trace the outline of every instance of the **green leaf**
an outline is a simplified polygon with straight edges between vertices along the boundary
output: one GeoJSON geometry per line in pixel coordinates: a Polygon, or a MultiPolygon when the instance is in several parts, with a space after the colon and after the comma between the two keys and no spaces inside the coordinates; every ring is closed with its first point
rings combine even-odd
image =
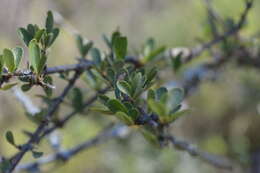
{"type": "Polygon", "coordinates": [[[135,120],[139,117],[140,113],[136,108],[132,108],[134,109],[131,109],[128,111],[128,115],[134,120],[135,120]]]}
{"type": "Polygon", "coordinates": [[[11,131],[7,131],[5,135],[6,139],[11,145],[15,146],[16,145],[15,142],[13,134],[11,131]]]}
{"type": "Polygon", "coordinates": [[[35,159],[39,158],[43,156],[43,152],[40,152],[32,151],[32,154],[35,159]]]}
{"type": "Polygon", "coordinates": [[[116,58],[119,59],[124,59],[127,53],[127,38],[125,37],[117,36],[119,37],[115,37],[113,44],[113,48],[115,52],[116,58]]]}
{"type": "Polygon", "coordinates": [[[84,48],[83,42],[83,38],[81,37],[82,36],[77,34],[76,37],[76,44],[79,51],[82,57],[83,56],[84,58],[85,54],[84,56],[83,46],[84,48]]]}
{"type": "Polygon", "coordinates": [[[102,62],[101,57],[100,51],[96,48],[92,48],[90,52],[94,63],[95,63],[95,65],[99,66],[101,63],[102,62]]]}
{"type": "Polygon", "coordinates": [[[143,135],[146,140],[153,145],[159,147],[160,146],[157,138],[154,134],[147,130],[143,128],[140,128],[140,131],[143,135]]]}
{"type": "Polygon", "coordinates": [[[3,159],[0,163],[0,172],[3,173],[7,172],[11,167],[12,165],[11,166],[11,161],[3,159]]]}
{"type": "Polygon", "coordinates": [[[19,83],[12,83],[10,84],[6,84],[0,88],[2,90],[8,90],[12,88],[13,87],[19,83]]]}
{"type": "Polygon", "coordinates": [[[111,68],[107,68],[107,71],[106,69],[107,76],[112,83],[114,83],[115,79],[115,73],[113,69],[111,68]]]}
{"type": "Polygon", "coordinates": [[[169,114],[171,115],[167,118],[167,123],[172,123],[173,122],[184,115],[185,115],[190,112],[189,111],[187,108],[186,110],[182,110],[173,114],[169,114]]]}
{"type": "Polygon", "coordinates": [[[127,82],[123,80],[119,81],[117,81],[117,86],[120,91],[125,94],[129,96],[132,96],[133,94],[132,88],[130,84],[127,82]]]}
{"type": "Polygon", "coordinates": [[[166,49],[166,47],[164,46],[161,47],[151,52],[149,52],[151,53],[143,58],[144,62],[148,62],[153,60],[159,55],[163,53],[166,49]]]}
{"type": "Polygon", "coordinates": [[[116,38],[121,36],[121,33],[118,31],[116,31],[112,33],[111,42],[112,46],[112,48],[115,43],[116,38]]]}
{"type": "Polygon", "coordinates": [[[43,35],[45,31],[45,29],[40,29],[42,30],[38,30],[35,35],[34,38],[39,42],[43,35]]]}
{"type": "Polygon", "coordinates": [[[41,111],[35,114],[31,114],[27,112],[26,115],[31,121],[37,124],[41,123],[44,119],[46,117],[44,117],[46,114],[47,110],[46,109],[42,109],[41,111]]]}
{"type": "Polygon", "coordinates": [[[39,68],[38,70],[39,65],[41,68],[41,63],[40,65],[41,59],[41,52],[36,40],[34,39],[30,41],[29,46],[29,57],[30,63],[32,66],[34,70],[38,75],[40,70],[39,68]]]}
{"type": "Polygon", "coordinates": [[[4,61],[6,66],[7,67],[9,72],[11,72],[11,73],[15,71],[15,58],[12,51],[9,49],[4,49],[3,54],[4,61]]]}
{"type": "Polygon", "coordinates": [[[54,28],[56,29],[53,29],[51,34],[53,35],[51,36],[49,42],[48,43],[48,47],[50,47],[54,42],[58,36],[60,31],[58,28],[54,28]]]}
{"type": "Polygon", "coordinates": [[[108,48],[112,49],[112,44],[108,37],[104,34],[102,34],[102,37],[108,48]]]}
{"type": "Polygon", "coordinates": [[[151,89],[149,89],[147,95],[147,99],[150,100],[150,99],[155,100],[155,91],[151,89]]]}
{"type": "Polygon", "coordinates": [[[180,105],[184,98],[184,90],[180,88],[175,88],[171,90],[169,94],[168,101],[168,108],[172,109],[171,110],[175,108],[179,105],[180,105]]]}
{"type": "Polygon", "coordinates": [[[42,55],[44,56],[41,56],[41,58],[37,66],[37,72],[38,74],[42,73],[43,70],[46,64],[47,60],[47,56],[46,55],[42,55]]]}
{"type": "Polygon", "coordinates": [[[82,91],[78,88],[73,88],[72,93],[72,104],[74,109],[80,111],[83,109],[83,96],[82,91]]]}
{"type": "Polygon", "coordinates": [[[112,99],[108,101],[106,106],[113,112],[115,113],[120,111],[126,113],[128,112],[127,108],[118,100],[116,99],[112,99]]]}
{"type": "Polygon", "coordinates": [[[176,72],[179,70],[182,64],[181,58],[182,56],[181,52],[180,54],[175,57],[172,57],[171,60],[173,70],[176,72]]]}
{"type": "Polygon", "coordinates": [[[0,77],[2,73],[3,72],[4,62],[3,55],[0,55],[0,77]]]}
{"type": "Polygon", "coordinates": [[[18,33],[21,38],[28,47],[29,43],[33,38],[34,37],[30,35],[27,30],[23,28],[19,28],[18,31],[18,33]]]}
{"type": "Polygon", "coordinates": [[[83,48],[83,52],[85,56],[88,54],[89,50],[93,47],[94,43],[92,41],[88,41],[84,46],[83,48]]]}
{"type": "MultiPolygon", "coordinates": [[[[52,88],[49,87],[45,87],[43,88],[45,93],[47,97],[51,97],[52,95],[52,88]]],[[[43,81],[44,83],[52,85],[53,83],[53,81],[51,77],[49,76],[45,76],[43,81]]]]}
{"type": "Polygon", "coordinates": [[[21,86],[21,90],[24,92],[29,91],[31,89],[32,85],[30,84],[25,84],[21,86]]]}
{"type": "Polygon", "coordinates": [[[147,56],[152,52],[150,51],[154,50],[155,46],[155,40],[152,38],[151,38],[147,40],[143,50],[145,56],[147,56]]]}
{"type": "Polygon", "coordinates": [[[92,107],[88,109],[91,111],[101,113],[101,114],[112,115],[114,114],[112,111],[105,109],[101,107],[92,107]]]}
{"type": "Polygon", "coordinates": [[[93,46],[93,42],[91,41],[89,41],[86,43],[85,44],[83,38],[79,35],[77,35],[76,38],[76,43],[79,51],[82,57],[85,57],[89,51],[92,47],[93,46]]]}
{"type": "Polygon", "coordinates": [[[160,88],[156,90],[156,100],[164,102],[166,101],[168,91],[167,88],[164,87],[160,87],[160,88]]]}
{"type": "Polygon", "coordinates": [[[134,96],[132,97],[137,98],[135,97],[139,96],[140,93],[143,92],[143,87],[145,80],[143,77],[142,73],[140,72],[136,73],[134,73],[134,74],[131,81],[132,89],[134,90],[133,93],[135,94],[133,94],[134,96]]]}
{"type": "Polygon", "coordinates": [[[125,113],[120,111],[121,112],[117,112],[115,115],[115,116],[127,125],[134,125],[134,121],[125,113]]]}
{"type": "Polygon", "coordinates": [[[17,69],[20,63],[24,53],[22,48],[21,47],[17,47],[13,49],[12,50],[14,56],[15,62],[15,68],[17,69]]]}
{"type": "Polygon", "coordinates": [[[164,104],[160,102],[157,102],[153,100],[148,100],[148,104],[150,109],[160,117],[164,117],[167,116],[164,104]]]}
{"type": "Polygon", "coordinates": [[[152,68],[147,74],[147,78],[144,85],[147,87],[151,86],[150,85],[152,80],[156,77],[157,73],[157,69],[156,68],[152,68]]]}
{"type": "Polygon", "coordinates": [[[109,101],[109,97],[108,97],[104,95],[99,95],[98,98],[104,105],[109,101]]]}
{"type": "Polygon", "coordinates": [[[31,37],[33,37],[35,34],[37,28],[34,27],[34,25],[30,24],[27,25],[27,30],[31,37]]]}
{"type": "Polygon", "coordinates": [[[46,24],[45,22],[46,31],[49,33],[52,31],[54,23],[54,20],[53,15],[51,11],[48,11],[47,13],[46,24]]]}

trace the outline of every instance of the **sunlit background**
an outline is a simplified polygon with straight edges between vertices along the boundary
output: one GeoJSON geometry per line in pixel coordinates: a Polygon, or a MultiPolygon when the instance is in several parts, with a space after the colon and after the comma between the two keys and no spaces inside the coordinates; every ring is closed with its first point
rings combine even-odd
{"type": "MultiPolygon", "coordinates": [[[[18,37],[17,28],[32,23],[43,25],[47,10],[53,10],[60,21],[61,32],[51,51],[47,65],[51,66],[75,63],[78,54],[73,33],[78,32],[90,40],[94,41],[97,47],[104,49],[105,45],[101,38],[101,34],[110,34],[115,30],[119,28],[121,32],[129,38],[129,53],[134,54],[149,36],[155,38],[159,45],[165,45],[169,48],[174,47],[192,47],[209,39],[206,28],[207,18],[204,0],[60,0],[0,0],[0,50],[7,47],[24,46],[18,37]]],[[[236,166],[234,172],[241,172],[240,167],[246,168],[250,167],[250,153],[260,150],[260,85],[259,70],[243,68],[230,64],[225,66],[217,80],[204,82],[186,101],[193,112],[172,125],[172,133],[210,152],[227,156],[235,160],[240,166],[236,166]]],[[[180,173],[229,172],[214,168],[196,158],[191,157],[187,154],[173,149],[156,149],[145,141],[141,135],[134,133],[127,139],[110,141],[106,143],[79,154],[66,164],[60,163],[53,164],[43,167],[43,171],[69,173],[73,172],[110,173],[156,173],[160,172],[164,173],[173,172],[180,173]]],[[[26,139],[21,130],[33,130],[36,126],[26,118],[22,105],[16,100],[11,91],[0,93],[0,155],[11,156],[16,150],[5,141],[4,134],[7,130],[13,130],[17,143],[23,143],[26,139]]],[[[102,124],[107,124],[112,118],[106,117],[99,118],[97,114],[85,116],[76,116],[63,130],[59,131],[62,139],[62,147],[67,148],[73,146],[93,136],[102,128],[102,124]]],[[[240,15],[244,8],[243,0],[213,0],[213,7],[225,18],[230,17],[238,20],[240,15]]],[[[260,1],[256,0],[253,9],[250,13],[246,28],[242,31],[242,36],[249,38],[254,36],[258,39],[260,28],[259,16],[260,12],[260,1]]],[[[178,75],[168,72],[172,74],[165,74],[165,80],[172,81],[183,77],[182,70],[178,75]]],[[[46,153],[52,152],[45,139],[38,148],[46,153]]],[[[34,95],[42,90],[35,88],[33,92],[28,94],[39,107],[40,101],[34,95]]],[[[183,70],[195,66],[200,60],[187,65],[183,70]]],[[[202,56],[200,61],[211,60],[207,54],[202,56]]],[[[63,86],[62,81],[58,80],[54,83],[59,87],[63,86]]],[[[31,154],[27,154],[24,161],[32,160],[31,154]]],[[[86,89],[86,99],[88,96],[88,89],[86,89]]],[[[23,65],[26,66],[26,60],[23,60],[23,65]]],[[[59,88],[54,91],[59,94],[59,88]]]]}

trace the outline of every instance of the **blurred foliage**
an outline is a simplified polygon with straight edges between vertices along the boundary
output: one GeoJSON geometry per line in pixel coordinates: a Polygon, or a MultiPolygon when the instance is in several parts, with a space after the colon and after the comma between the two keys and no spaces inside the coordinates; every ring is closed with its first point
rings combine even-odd
{"type": "MultiPolygon", "coordinates": [[[[48,10],[59,11],[71,25],[76,26],[79,31],[91,40],[98,40],[98,47],[105,48],[99,33],[109,33],[119,26],[121,31],[131,38],[129,45],[130,52],[134,54],[142,41],[152,36],[161,44],[171,47],[178,46],[192,46],[201,41],[211,39],[206,28],[206,11],[203,1],[183,0],[164,0],[160,1],[152,0],[85,0],[61,0],[51,1],[14,0],[9,5],[8,0],[3,0],[0,10],[1,29],[0,34],[0,49],[13,45],[22,45],[17,39],[15,29],[28,23],[39,23],[48,10]],[[15,15],[11,11],[16,8],[15,15]]],[[[188,116],[175,124],[171,129],[174,134],[181,135],[195,143],[200,143],[204,149],[214,153],[230,155],[248,166],[248,151],[259,150],[260,144],[259,133],[260,117],[260,84],[259,71],[245,68],[240,68],[233,65],[228,65],[223,68],[223,72],[217,81],[203,83],[197,92],[186,101],[191,105],[192,116],[188,116]]],[[[186,154],[167,149],[159,152],[138,135],[134,135],[126,140],[111,141],[106,144],[87,151],[74,158],[67,164],[61,164],[54,172],[74,172],[76,167],[77,172],[130,172],[140,172],[144,173],[159,172],[203,172],[221,172],[187,156],[186,154]]],[[[7,128],[13,132],[17,141],[26,141],[25,137],[19,129],[31,130],[36,126],[27,120],[22,106],[8,93],[0,92],[0,155],[11,156],[16,150],[3,139],[7,128]]],[[[101,127],[100,123],[104,123],[112,120],[106,117],[99,117],[96,112],[87,117],[79,116],[69,123],[66,128],[60,131],[62,135],[63,147],[66,148],[94,135],[101,127]]],[[[73,35],[62,25],[60,35],[52,49],[49,64],[51,66],[72,63],[77,52],[73,35]]],[[[243,7],[243,0],[214,0],[213,5],[222,16],[238,19],[243,7]]],[[[243,31],[241,35],[259,36],[260,23],[258,19],[260,11],[260,1],[256,1],[255,6],[249,16],[248,25],[243,31]]],[[[170,71],[159,76],[165,80],[182,78],[182,71],[176,74],[170,71]]],[[[190,64],[184,68],[189,68],[205,60],[208,56],[204,55],[201,59],[190,64]]],[[[57,89],[65,83],[58,79],[56,83],[57,89]]],[[[46,145],[47,141],[43,141],[44,150],[51,151],[46,145]]],[[[40,90],[34,88],[31,97],[40,90]]],[[[27,156],[25,160],[30,160],[32,156],[27,156]]],[[[36,98],[34,103],[40,103],[36,98]]],[[[55,165],[49,165],[46,170],[55,165]]],[[[80,82],[79,86],[86,86],[80,82]]],[[[60,93],[56,89],[54,93],[60,93]]],[[[26,57],[29,52],[25,52],[26,57]]],[[[23,64],[27,63],[23,60],[23,64]]]]}

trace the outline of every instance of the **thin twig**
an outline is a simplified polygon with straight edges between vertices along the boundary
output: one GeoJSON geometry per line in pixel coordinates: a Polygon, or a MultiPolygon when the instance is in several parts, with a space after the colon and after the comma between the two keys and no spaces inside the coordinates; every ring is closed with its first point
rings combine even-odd
{"type": "Polygon", "coordinates": [[[232,28],[223,34],[218,36],[212,40],[208,42],[201,45],[199,45],[191,49],[185,48],[174,48],[170,50],[169,49],[169,54],[173,56],[175,56],[180,53],[180,50],[183,54],[182,53],[183,58],[183,62],[186,63],[190,61],[194,58],[200,56],[204,51],[221,42],[225,40],[229,37],[236,34],[241,30],[244,25],[246,21],[247,16],[253,5],[254,0],[246,0],[245,8],[239,19],[238,23],[232,28]]]}
{"type": "Polygon", "coordinates": [[[190,155],[199,157],[199,158],[216,167],[219,168],[231,170],[232,168],[231,162],[227,160],[227,159],[220,156],[214,155],[200,150],[194,146],[184,141],[176,139],[174,136],[168,136],[164,138],[168,140],[173,144],[174,148],[175,147],[178,149],[183,150],[189,153],[190,155]]]}
{"type": "MultiPolygon", "coordinates": [[[[41,136],[40,138],[42,138],[47,135],[49,134],[58,128],[60,128],[64,127],[65,124],[73,117],[78,113],[80,112],[77,110],[73,110],[73,111],[69,113],[62,119],[57,122],[59,123],[54,124],[53,127],[51,127],[45,130],[41,136]]],[[[103,94],[107,92],[108,90],[109,92],[110,87],[107,87],[102,90],[98,91],[97,94],[96,94],[85,102],[83,106],[84,110],[85,109],[94,103],[97,99],[99,94],[103,94]]]]}
{"type": "MultiPolygon", "coordinates": [[[[104,143],[108,140],[111,139],[120,137],[124,137],[129,133],[128,129],[129,130],[127,126],[119,125],[118,125],[113,128],[107,129],[102,132],[93,138],[74,147],[70,149],[66,150],[62,150],[54,154],[51,154],[37,160],[38,161],[22,164],[18,166],[17,165],[16,171],[39,169],[39,167],[59,160],[67,161],[80,152],[81,152],[99,144],[104,143]]],[[[165,137],[165,139],[169,140],[174,146],[180,150],[183,150],[187,152],[193,156],[197,156],[211,165],[215,166],[216,167],[229,170],[232,169],[231,163],[224,158],[222,157],[205,152],[198,149],[192,145],[184,141],[178,140],[173,136],[167,136],[169,137],[165,137]]]]}
{"type": "Polygon", "coordinates": [[[26,144],[22,145],[22,147],[20,151],[11,158],[11,165],[9,170],[7,170],[7,173],[11,173],[15,168],[20,161],[26,153],[32,149],[33,147],[32,145],[39,142],[39,137],[45,128],[48,124],[50,119],[52,116],[56,111],[63,100],[68,93],[69,91],[74,85],[76,81],[80,76],[82,72],[83,71],[76,71],[73,77],[63,91],[59,97],[55,99],[54,103],[53,103],[45,116],[45,120],[41,123],[32,135],[26,144]]]}
{"type": "Polygon", "coordinates": [[[107,128],[94,137],[76,146],[66,150],[62,150],[54,154],[51,154],[46,156],[39,159],[34,162],[18,165],[15,171],[18,172],[25,170],[29,170],[36,169],[43,165],[56,161],[60,160],[67,161],[71,159],[72,157],[76,155],[82,151],[89,149],[105,142],[112,139],[126,137],[129,133],[128,127],[123,125],[118,125],[111,127],[107,128]]]}

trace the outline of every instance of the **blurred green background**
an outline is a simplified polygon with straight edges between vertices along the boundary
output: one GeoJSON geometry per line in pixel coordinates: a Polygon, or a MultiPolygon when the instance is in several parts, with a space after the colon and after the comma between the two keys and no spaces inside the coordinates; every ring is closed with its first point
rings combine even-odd
{"type": "MultiPolygon", "coordinates": [[[[207,18],[204,0],[72,0],[0,0],[0,50],[7,47],[13,47],[22,44],[17,35],[17,28],[32,23],[43,25],[47,10],[57,11],[63,16],[67,24],[72,26],[88,39],[95,41],[96,46],[100,48],[106,48],[101,38],[102,33],[110,34],[117,28],[129,38],[129,47],[130,53],[136,50],[151,36],[155,38],[159,44],[169,47],[192,47],[198,44],[200,40],[208,41],[206,28],[207,18]]],[[[243,172],[250,167],[250,153],[260,150],[259,130],[260,120],[260,84],[259,71],[247,68],[239,68],[232,64],[224,67],[217,81],[211,82],[205,82],[186,100],[193,112],[175,123],[171,128],[173,134],[193,143],[207,151],[233,158],[240,166],[235,167],[234,172],[243,172]]],[[[195,158],[191,158],[188,154],[171,149],[156,149],[145,141],[141,135],[135,133],[126,139],[111,141],[80,154],[65,164],[49,165],[42,169],[47,172],[61,172],[68,173],[73,172],[110,173],[147,173],[158,172],[167,173],[174,172],[178,173],[229,172],[213,168],[195,158]],[[52,169],[53,165],[57,168],[52,169]]],[[[6,92],[0,92],[0,155],[12,155],[16,150],[5,141],[4,134],[7,130],[12,130],[18,142],[23,143],[26,139],[21,130],[34,130],[35,125],[26,119],[22,105],[16,100],[11,91],[6,92]]],[[[93,136],[102,128],[100,124],[108,124],[111,118],[104,117],[101,121],[96,117],[100,115],[89,115],[88,117],[78,116],[71,121],[60,133],[62,137],[62,146],[66,148],[70,147],[93,136]]],[[[51,66],[75,63],[75,58],[78,54],[73,36],[67,28],[61,26],[61,32],[50,54],[48,65],[51,66]]],[[[213,0],[213,7],[224,17],[230,17],[238,20],[244,8],[244,0],[213,0]]],[[[260,1],[256,0],[253,9],[250,13],[247,25],[241,34],[247,38],[259,34],[260,1]]],[[[38,148],[47,154],[51,149],[45,140],[38,148]]],[[[36,104],[40,105],[40,101],[33,96],[39,91],[36,87],[30,95],[36,104]]],[[[165,80],[171,81],[183,75],[167,74],[165,80]]],[[[55,83],[58,89],[64,84],[58,79],[55,83]]],[[[32,158],[29,153],[23,161],[31,160],[32,158]]],[[[205,56],[203,60],[210,60],[205,56]]],[[[192,63],[187,67],[193,67],[192,63]]],[[[59,89],[54,92],[59,93],[59,89]]]]}

